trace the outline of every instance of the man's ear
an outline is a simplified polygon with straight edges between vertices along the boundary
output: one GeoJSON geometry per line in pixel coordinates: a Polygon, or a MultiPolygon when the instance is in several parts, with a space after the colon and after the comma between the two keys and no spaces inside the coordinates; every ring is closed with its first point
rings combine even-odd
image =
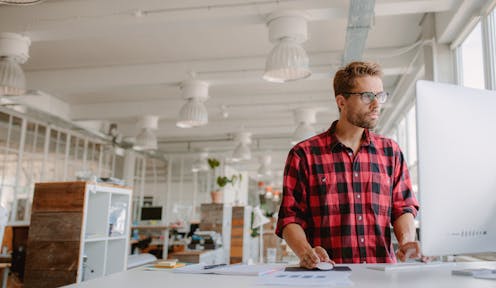
{"type": "Polygon", "coordinates": [[[341,95],[337,95],[336,98],[336,103],[339,110],[340,111],[342,110],[345,105],[346,98],[345,97],[341,95]]]}

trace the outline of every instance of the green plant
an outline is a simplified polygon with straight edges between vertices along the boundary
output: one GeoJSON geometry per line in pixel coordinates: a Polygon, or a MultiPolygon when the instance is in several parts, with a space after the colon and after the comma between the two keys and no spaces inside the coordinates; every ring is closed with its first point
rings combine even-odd
{"type": "Polygon", "coordinates": [[[214,158],[208,158],[207,161],[211,169],[213,170],[217,167],[221,165],[220,164],[219,160],[218,160],[214,158]]]}
{"type": "MultiPolygon", "coordinates": [[[[235,185],[237,181],[242,179],[242,175],[241,174],[237,175],[235,174],[230,177],[224,176],[217,176],[216,181],[217,185],[221,188],[225,187],[229,182],[233,185],[235,185]]],[[[220,161],[214,158],[208,158],[207,161],[211,169],[214,170],[218,167],[220,166],[220,161]]]]}

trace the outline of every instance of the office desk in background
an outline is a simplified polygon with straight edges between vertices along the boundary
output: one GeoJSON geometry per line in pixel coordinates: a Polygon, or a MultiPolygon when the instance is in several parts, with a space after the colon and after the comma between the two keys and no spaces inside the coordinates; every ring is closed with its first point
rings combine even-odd
{"type": "MultiPolygon", "coordinates": [[[[367,269],[367,265],[374,265],[372,264],[356,264],[348,265],[352,270],[351,281],[354,283],[353,288],[464,288],[481,288],[496,287],[496,281],[490,280],[477,279],[466,276],[459,276],[451,275],[451,270],[455,269],[476,268],[480,268],[484,267],[496,269],[496,262],[460,262],[454,267],[445,267],[428,270],[398,271],[386,272],[367,269]]],[[[256,285],[257,276],[236,276],[201,274],[186,274],[172,273],[171,270],[161,271],[144,271],[142,267],[135,269],[118,273],[94,280],[68,286],[66,287],[84,287],[88,288],[111,287],[125,288],[148,287],[170,287],[193,288],[202,287],[207,283],[215,283],[215,288],[232,288],[234,285],[237,288],[273,288],[278,286],[266,286],[256,285]]]]}

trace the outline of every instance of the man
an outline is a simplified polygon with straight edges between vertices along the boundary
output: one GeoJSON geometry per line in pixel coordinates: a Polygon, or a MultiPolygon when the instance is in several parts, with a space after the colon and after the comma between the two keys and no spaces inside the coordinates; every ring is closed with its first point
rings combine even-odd
{"type": "Polygon", "coordinates": [[[395,263],[396,259],[391,242],[390,223],[400,245],[396,255],[402,262],[408,258],[421,256],[419,246],[415,239],[414,218],[418,210],[418,203],[412,191],[407,165],[399,147],[394,141],[368,131],[377,125],[381,106],[387,99],[388,94],[383,91],[382,73],[378,64],[365,62],[354,62],[337,71],[334,80],[335,101],[340,112],[339,119],[332,124],[329,130],[295,145],[289,153],[284,173],[283,196],[277,225],[276,234],[284,239],[300,259],[300,267],[315,268],[318,262],[355,263],[395,263]]]}

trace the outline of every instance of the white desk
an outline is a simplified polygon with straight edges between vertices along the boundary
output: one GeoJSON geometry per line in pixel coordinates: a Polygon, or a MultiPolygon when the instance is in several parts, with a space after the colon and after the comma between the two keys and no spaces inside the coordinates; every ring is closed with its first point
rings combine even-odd
{"type": "MultiPolygon", "coordinates": [[[[349,265],[352,269],[352,274],[350,278],[354,284],[353,288],[431,288],[468,288],[481,288],[496,287],[496,281],[490,280],[477,279],[465,276],[457,276],[451,275],[451,269],[474,268],[482,268],[480,267],[496,268],[496,262],[460,262],[454,267],[435,268],[431,270],[402,271],[386,272],[367,269],[365,264],[357,264],[349,265]]],[[[209,283],[215,283],[215,288],[255,288],[259,287],[272,288],[276,288],[279,286],[260,286],[255,284],[257,276],[234,276],[203,274],[181,274],[171,273],[170,270],[164,271],[143,271],[141,267],[136,269],[118,273],[101,278],[67,286],[68,287],[112,287],[125,288],[148,287],[170,287],[193,288],[202,287],[209,283]]]]}

